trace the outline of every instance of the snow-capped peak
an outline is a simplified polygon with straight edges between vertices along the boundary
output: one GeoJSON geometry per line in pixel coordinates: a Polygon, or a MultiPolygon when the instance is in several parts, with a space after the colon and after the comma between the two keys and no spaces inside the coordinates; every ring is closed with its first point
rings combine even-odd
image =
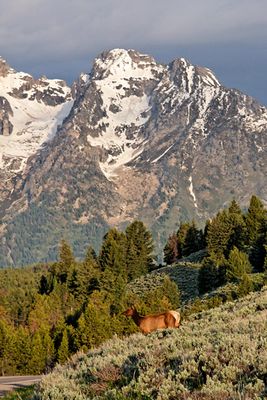
{"type": "Polygon", "coordinates": [[[23,72],[17,72],[9,66],[2,58],[0,61],[0,169],[8,170],[13,173],[22,171],[29,156],[33,155],[41,146],[44,142],[52,138],[56,131],[58,126],[68,114],[73,104],[71,93],[71,89],[66,85],[64,81],[42,77],[36,80],[30,75],[23,72]]]}
{"type": "Polygon", "coordinates": [[[118,49],[114,49],[107,52],[102,53],[95,61],[93,69],[93,75],[95,79],[102,79],[106,78],[111,75],[115,78],[120,77],[120,78],[129,79],[133,78],[136,79],[154,79],[153,67],[157,67],[155,60],[151,57],[147,55],[139,53],[133,50],[118,49]]]}
{"type": "Polygon", "coordinates": [[[147,89],[150,83],[157,80],[160,73],[163,72],[163,66],[157,64],[152,57],[139,53],[133,50],[116,49],[103,53],[96,59],[91,76],[91,78],[95,85],[97,94],[101,99],[101,116],[96,124],[93,119],[90,127],[94,130],[94,134],[89,134],[87,138],[89,143],[93,146],[99,146],[107,150],[108,158],[101,166],[104,173],[108,178],[115,175],[115,171],[118,167],[127,163],[142,152],[144,141],[140,134],[141,127],[148,121],[150,114],[150,91],[147,89]]]}

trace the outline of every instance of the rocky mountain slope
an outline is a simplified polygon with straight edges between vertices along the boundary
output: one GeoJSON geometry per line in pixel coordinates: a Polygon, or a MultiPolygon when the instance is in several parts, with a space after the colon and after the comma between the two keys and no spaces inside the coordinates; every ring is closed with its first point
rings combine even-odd
{"type": "Polygon", "coordinates": [[[56,80],[50,80],[44,77],[36,80],[28,74],[21,72],[17,72],[8,65],[6,61],[0,58],[0,200],[0,204],[8,200],[13,189],[14,181],[24,172],[28,159],[39,150],[46,141],[51,139],[55,135],[57,128],[71,109],[73,102],[70,88],[66,85],[64,81],[56,80]]]}
{"type": "MultiPolygon", "coordinates": [[[[58,242],[63,236],[73,244],[76,254],[80,256],[89,243],[97,247],[109,226],[124,227],[127,223],[136,218],[143,220],[153,232],[158,248],[165,242],[166,238],[177,226],[181,220],[194,218],[198,221],[203,221],[234,197],[242,204],[246,204],[253,193],[267,201],[266,167],[267,109],[248,96],[236,90],[224,88],[209,69],[191,65],[186,59],[176,59],[168,65],[159,64],[151,57],[132,50],[115,49],[104,53],[97,58],[90,73],[81,75],[71,88],[74,101],[72,108],[70,91],[58,82],[44,81],[56,89],[43,92],[41,80],[34,84],[34,79],[21,93],[20,101],[26,100],[21,96],[27,94],[27,100],[58,111],[57,125],[66,117],[55,134],[51,120],[49,127],[23,165],[23,172],[13,175],[12,184],[4,185],[5,193],[1,192],[2,207],[1,214],[1,239],[0,243],[1,264],[17,264],[55,258],[58,242]],[[59,88],[63,91],[60,105],[50,105],[48,100],[59,88]]],[[[2,122],[8,116],[10,124],[5,123],[5,133],[0,138],[10,142],[17,135],[15,130],[11,132],[13,121],[7,107],[3,108],[2,122]]],[[[29,135],[31,125],[25,122],[26,131],[29,135]]],[[[13,171],[21,169],[20,164],[13,171]]],[[[39,121],[37,113],[35,121],[39,121]]]]}

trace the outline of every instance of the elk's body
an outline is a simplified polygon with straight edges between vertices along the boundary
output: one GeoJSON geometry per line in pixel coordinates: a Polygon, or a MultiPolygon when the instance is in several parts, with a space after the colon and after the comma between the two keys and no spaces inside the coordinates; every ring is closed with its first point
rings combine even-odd
{"type": "Polygon", "coordinates": [[[126,316],[131,317],[139,328],[140,328],[142,332],[146,334],[158,329],[171,328],[178,328],[180,321],[180,316],[179,312],[171,310],[164,313],[157,314],[144,316],[140,316],[135,307],[128,308],[123,314],[126,316]]]}

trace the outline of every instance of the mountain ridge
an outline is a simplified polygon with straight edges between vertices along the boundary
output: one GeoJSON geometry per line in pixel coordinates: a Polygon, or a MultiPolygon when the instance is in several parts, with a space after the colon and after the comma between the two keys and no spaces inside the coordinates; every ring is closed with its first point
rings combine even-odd
{"type": "Polygon", "coordinates": [[[77,255],[81,257],[81,250],[86,242],[97,248],[103,234],[111,225],[121,228],[134,219],[142,219],[152,231],[159,250],[171,232],[176,229],[181,221],[194,218],[201,223],[234,197],[242,204],[248,204],[249,196],[257,194],[266,202],[267,197],[266,180],[266,155],[267,109],[248,96],[236,90],[224,88],[209,69],[191,65],[186,59],[177,59],[167,65],[159,64],[151,57],[132,50],[115,49],[104,53],[97,58],[90,73],[82,74],[72,88],[73,105],[55,134],[50,140],[28,159],[22,178],[18,177],[16,183],[8,194],[8,206],[3,206],[0,245],[2,256],[1,263],[22,263],[53,259],[57,251],[57,243],[63,236],[71,242],[77,255]],[[30,227],[26,235],[25,226],[30,227]],[[42,242],[41,250],[37,240],[42,242]]]}

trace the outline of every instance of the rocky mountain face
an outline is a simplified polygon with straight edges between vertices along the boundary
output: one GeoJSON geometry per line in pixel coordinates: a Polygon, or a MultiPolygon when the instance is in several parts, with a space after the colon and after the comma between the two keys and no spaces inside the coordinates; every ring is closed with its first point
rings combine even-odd
{"type": "Polygon", "coordinates": [[[42,78],[37,81],[28,75],[15,73],[4,62],[0,61],[0,148],[2,152],[0,194],[1,201],[0,252],[1,264],[22,264],[56,258],[58,242],[63,237],[71,242],[77,255],[82,256],[87,245],[91,244],[97,249],[108,227],[115,226],[122,228],[134,219],[141,219],[152,231],[159,250],[170,233],[177,228],[181,221],[194,219],[201,223],[235,197],[241,204],[247,205],[251,195],[256,194],[267,202],[266,171],[267,109],[239,91],[223,87],[209,69],[191,65],[186,59],[176,59],[168,65],[158,64],[152,57],[130,50],[115,49],[101,54],[96,60],[90,73],[81,75],[70,91],[61,81],[52,81],[42,78]],[[14,142],[21,151],[9,151],[14,142]]]}
{"type": "Polygon", "coordinates": [[[6,61],[0,58],[0,197],[1,215],[5,214],[7,205],[11,204],[13,200],[11,195],[14,190],[17,181],[21,181],[23,175],[29,158],[42,148],[42,145],[53,137],[57,130],[57,128],[68,114],[72,106],[73,102],[71,91],[64,81],[56,80],[50,80],[44,77],[36,80],[28,74],[17,72],[8,65],[6,61]]]}

